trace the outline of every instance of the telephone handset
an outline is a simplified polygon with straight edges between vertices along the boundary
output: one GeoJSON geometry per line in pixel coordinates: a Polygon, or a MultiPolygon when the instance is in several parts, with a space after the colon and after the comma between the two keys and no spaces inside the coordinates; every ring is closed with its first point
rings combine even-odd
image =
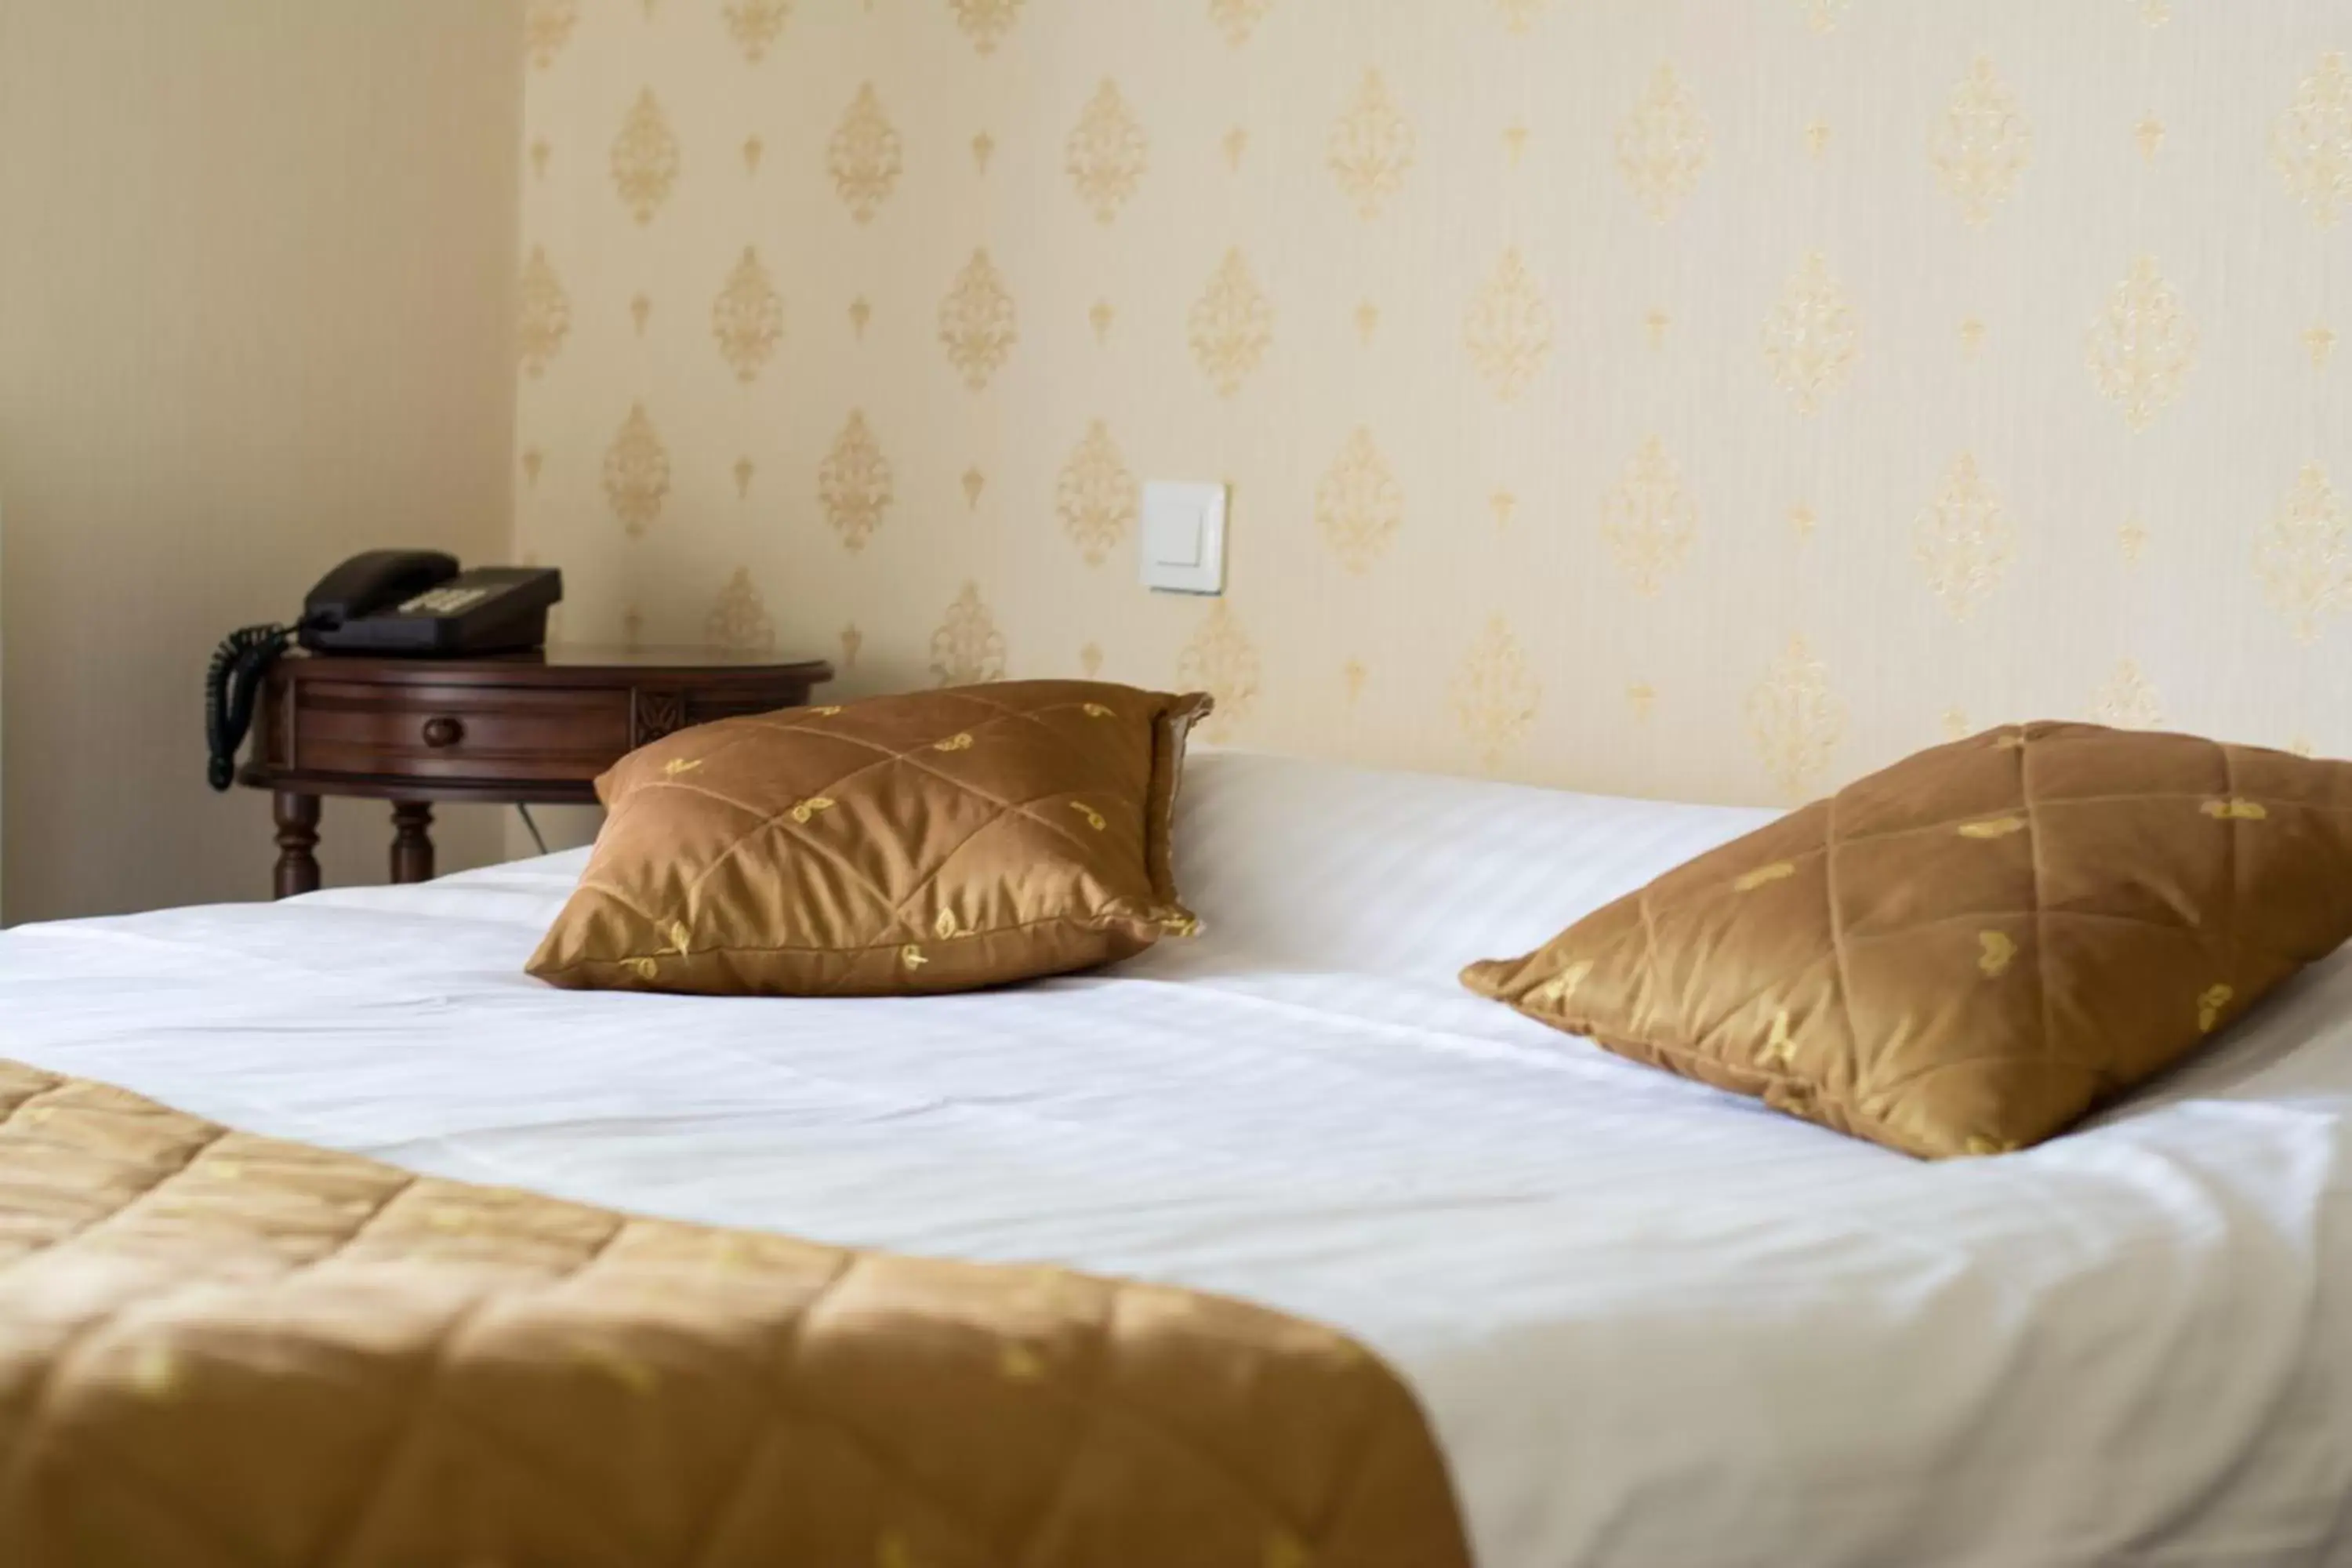
{"type": "Polygon", "coordinates": [[[375,551],[352,557],[312,587],[298,624],[253,626],[234,633],[216,649],[207,673],[206,718],[209,784],[225,792],[234,781],[236,755],[249,730],[262,676],[295,640],[312,653],[443,657],[521,651],[545,642],[547,611],[562,597],[561,572],[551,569],[496,567],[464,572],[455,558],[437,552],[375,551]]]}
{"type": "Polygon", "coordinates": [[[338,627],[406,601],[457,575],[461,567],[455,557],[439,552],[373,551],[356,555],[329,573],[307,595],[299,630],[306,647],[319,629],[338,627]]]}

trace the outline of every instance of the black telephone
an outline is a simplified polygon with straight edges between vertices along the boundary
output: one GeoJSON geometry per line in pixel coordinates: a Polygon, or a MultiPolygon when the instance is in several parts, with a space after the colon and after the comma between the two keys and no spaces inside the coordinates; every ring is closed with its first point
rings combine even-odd
{"type": "Polygon", "coordinates": [[[464,572],[455,558],[437,552],[375,551],[356,555],[331,572],[311,590],[296,626],[267,625],[242,628],[224,641],[214,656],[207,675],[206,720],[209,783],[224,792],[234,780],[236,755],[250,728],[261,676],[294,640],[313,653],[444,657],[522,651],[544,644],[548,610],[563,597],[561,573],[552,569],[498,567],[464,572]]]}

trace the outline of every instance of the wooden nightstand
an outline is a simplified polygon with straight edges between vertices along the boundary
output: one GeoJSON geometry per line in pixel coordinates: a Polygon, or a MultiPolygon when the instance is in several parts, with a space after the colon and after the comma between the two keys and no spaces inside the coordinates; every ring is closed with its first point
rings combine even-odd
{"type": "Polygon", "coordinates": [[[318,889],[321,880],[315,852],[324,795],[390,800],[395,828],[390,868],[394,883],[418,883],[433,877],[432,805],[437,802],[530,805],[596,804],[592,782],[626,752],[692,724],[804,704],[814,687],[833,679],[829,664],[706,649],[557,648],[481,658],[439,659],[289,656],[271,668],[262,694],[254,759],[239,772],[240,784],[274,792],[278,847],[274,890],[279,899],[318,889]]]}

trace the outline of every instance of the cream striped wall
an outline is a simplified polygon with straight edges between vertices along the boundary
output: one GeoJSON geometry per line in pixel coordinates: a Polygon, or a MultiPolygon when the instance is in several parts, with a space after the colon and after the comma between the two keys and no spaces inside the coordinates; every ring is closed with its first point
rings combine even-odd
{"type": "Polygon", "coordinates": [[[1214,689],[1223,739],[1373,761],[1695,798],[1796,799],[1936,739],[2009,718],[2077,715],[2352,752],[2352,6],[2340,0],[531,0],[519,418],[520,546],[571,573],[567,636],[648,642],[712,639],[829,654],[855,689],[1073,672],[1214,689]],[[1228,595],[1217,601],[1147,595],[1133,581],[1138,483],[1146,477],[1227,479],[1236,506],[1228,595]]]}

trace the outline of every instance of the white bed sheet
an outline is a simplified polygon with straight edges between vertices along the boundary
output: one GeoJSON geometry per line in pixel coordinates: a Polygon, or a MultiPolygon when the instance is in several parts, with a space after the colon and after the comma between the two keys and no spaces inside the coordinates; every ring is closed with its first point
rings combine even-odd
{"type": "Polygon", "coordinates": [[[1766,814],[1620,801],[1226,753],[1195,758],[1179,825],[1181,876],[1211,929],[1108,973],[961,999],[740,1002],[557,993],[519,972],[581,865],[566,855],[432,884],[22,930],[0,938],[0,1054],[124,1085],[244,1128],[373,1154],[413,1168],[672,1215],[951,1256],[1064,1262],[1234,1293],[1345,1327],[1390,1356],[1418,1390],[1449,1456],[1484,1568],[1693,1564],[2294,1564],[2352,1563],[2352,963],[2324,963],[2204,1060],[2077,1135],[2000,1160],[1923,1165],[1620,1061],[1459,991],[1453,973],[1468,958],[1513,952],[1766,814]]]}

